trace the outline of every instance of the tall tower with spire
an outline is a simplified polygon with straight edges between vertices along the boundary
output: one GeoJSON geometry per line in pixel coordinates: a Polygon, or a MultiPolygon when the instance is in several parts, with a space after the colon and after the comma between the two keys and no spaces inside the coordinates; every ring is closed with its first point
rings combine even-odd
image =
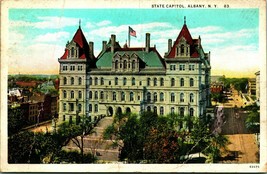
{"type": "Polygon", "coordinates": [[[59,103],[59,121],[69,120],[70,122],[75,120],[79,121],[82,116],[88,115],[88,108],[86,108],[87,98],[88,97],[86,92],[88,83],[87,77],[87,73],[89,68],[94,66],[95,59],[93,51],[93,41],[88,44],[86,39],[81,28],[81,22],[79,19],[79,27],[76,32],[74,36],[70,42],[67,42],[64,54],[58,59],[60,64],[60,68],[59,73],[60,77],[59,94],[60,92],[59,103]]]}

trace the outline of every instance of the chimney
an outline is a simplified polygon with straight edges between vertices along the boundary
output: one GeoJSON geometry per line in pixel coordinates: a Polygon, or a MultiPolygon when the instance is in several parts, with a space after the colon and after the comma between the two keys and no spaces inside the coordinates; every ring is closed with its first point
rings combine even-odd
{"type": "Polygon", "coordinates": [[[93,42],[89,42],[89,52],[90,58],[93,58],[94,54],[94,43],[93,42]]]}
{"type": "Polygon", "coordinates": [[[146,33],[146,44],[145,51],[148,52],[149,52],[150,44],[150,33],[146,33]]]}
{"type": "Polygon", "coordinates": [[[107,41],[102,41],[102,51],[106,51],[106,49],[107,41]]]}
{"type": "Polygon", "coordinates": [[[201,39],[199,34],[198,43],[198,48],[200,48],[201,44],[201,39]]]}
{"type": "Polygon", "coordinates": [[[116,35],[112,34],[111,37],[111,52],[114,53],[115,46],[116,40],[116,35]]]}
{"type": "Polygon", "coordinates": [[[168,54],[170,52],[172,44],[172,39],[168,39],[168,54]]]}

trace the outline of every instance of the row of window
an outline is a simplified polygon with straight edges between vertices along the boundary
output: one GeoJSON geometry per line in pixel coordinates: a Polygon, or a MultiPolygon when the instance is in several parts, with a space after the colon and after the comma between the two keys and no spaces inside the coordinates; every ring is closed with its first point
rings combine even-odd
{"type": "MultiPolygon", "coordinates": [[[[157,102],[158,100],[158,94],[157,92],[151,93],[152,92],[147,92],[146,99],[147,102],[157,102]],[[152,100],[152,96],[153,94],[153,98],[152,100]]],[[[125,101],[126,99],[126,95],[124,91],[123,91],[121,92],[120,93],[120,101],[125,101]]],[[[175,102],[176,100],[176,96],[174,92],[173,91],[170,95],[171,102],[175,102]]],[[[117,94],[118,92],[113,91],[112,94],[112,99],[113,101],[117,101],[117,94]]],[[[180,93],[180,97],[179,101],[181,102],[185,102],[185,95],[184,93],[180,93]]],[[[189,95],[189,102],[192,103],[194,102],[194,95],[195,94],[191,93],[189,95]]],[[[130,92],[129,95],[129,101],[134,101],[134,92],[130,92]]],[[[159,101],[164,101],[164,94],[162,91],[159,96],[159,101]]],[[[94,95],[94,99],[97,100],[99,95],[97,90],[96,92],[95,90],[94,95]]],[[[100,99],[104,99],[104,91],[101,91],[100,94],[100,99]]],[[[91,90],[89,93],[89,99],[92,99],[93,97],[93,93],[91,90]]],[[[140,98],[139,99],[140,101],[140,98]]]]}
{"type": "MultiPolygon", "coordinates": [[[[75,94],[73,90],[71,90],[70,93],[70,98],[74,99],[75,98],[75,94]]],[[[65,90],[63,90],[63,98],[67,98],[67,91],[65,90]]],[[[78,98],[81,99],[82,97],[82,91],[78,91],[78,98]]]]}
{"type": "MultiPolygon", "coordinates": [[[[180,64],[179,67],[179,71],[185,71],[185,65],[184,64],[180,64]]],[[[189,65],[189,71],[194,71],[195,69],[195,65],[189,65]]],[[[171,71],[175,71],[176,69],[176,65],[170,65],[170,69],[171,71]]]]}
{"type": "MultiPolygon", "coordinates": [[[[185,109],[184,107],[180,107],[179,110],[178,114],[181,116],[184,116],[185,114],[185,109]]],[[[194,110],[195,109],[191,108],[189,110],[189,116],[194,116],[194,110]]],[[[160,115],[164,115],[164,108],[162,105],[160,108],[160,115]]],[[[147,106],[146,110],[152,112],[152,108],[151,106],[147,106]]],[[[175,108],[173,107],[171,107],[171,114],[175,114],[175,108]]],[[[153,108],[153,112],[156,113],[157,113],[157,108],[155,105],[153,108]]]]}
{"type": "Polygon", "coordinates": [[[119,60],[116,60],[115,63],[115,69],[123,69],[132,68],[134,70],[136,67],[136,61],[134,60],[130,61],[132,62],[128,64],[128,67],[127,64],[127,60],[122,61],[124,62],[119,62],[119,60]]]}
{"type": "MultiPolygon", "coordinates": [[[[62,71],[68,71],[68,67],[70,67],[70,71],[75,71],[76,67],[76,65],[72,65],[68,66],[69,65],[63,65],[62,67],[62,71]]],[[[77,65],[77,67],[78,71],[82,71],[83,70],[83,66],[81,65],[77,65]]]]}
{"type": "MultiPolygon", "coordinates": [[[[69,111],[73,112],[74,110],[74,105],[76,104],[72,103],[68,103],[69,105],[69,108],[68,112],[69,111]]],[[[78,104],[77,107],[77,111],[81,112],[82,110],[82,104],[78,104]]],[[[67,110],[67,109],[67,103],[63,103],[63,112],[66,112],[67,110]]],[[[97,113],[98,111],[98,104],[94,104],[94,112],[97,113]]],[[[92,108],[93,105],[91,104],[89,104],[89,112],[92,112],[93,111],[92,108]]]]}
{"type": "MultiPolygon", "coordinates": [[[[156,78],[154,78],[152,82],[151,78],[147,78],[147,86],[151,86],[153,82],[153,86],[164,86],[164,78],[160,78],[159,83],[158,85],[158,79],[156,78]]],[[[180,78],[180,85],[181,87],[185,86],[185,82],[184,78],[180,78]]],[[[192,87],[194,86],[194,80],[195,79],[191,78],[189,80],[189,86],[192,87]]],[[[114,81],[114,85],[119,85],[119,78],[117,77],[115,77],[114,81]]],[[[127,79],[125,76],[122,81],[122,85],[125,86],[127,85],[127,79]]],[[[133,77],[131,80],[131,84],[132,86],[136,85],[136,79],[133,77]]],[[[99,81],[98,77],[95,77],[94,80],[94,85],[98,85],[98,81],[99,81]]],[[[175,86],[175,78],[171,78],[171,86],[175,86]]],[[[102,76],[100,79],[100,85],[104,85],[104,79],[102,76]]],[[[92,84],[93,79],[90,76],[89,81],[89,85],[93,85],[92,84]]],[[[140,81],[139,85],[142,85],[142,81],[140,81]]],[[[110,83],[109,85],[111,85],[110,83]]]]}
{"type": "MultiPolygon", "coordinates": [[[[76,83],[75,82],[75,78],[73,77],[71,77],[70,80],[70,85],[75,85],[76,83]]],[[[63,84],[65,85],[69,84],[68,82],[68,78],[66,77],[64,77],[63,80],[63,84]]],[[[79,77],[77,83],[78,85],[82,85],[82,79],[83,78],[79,77]]]]}

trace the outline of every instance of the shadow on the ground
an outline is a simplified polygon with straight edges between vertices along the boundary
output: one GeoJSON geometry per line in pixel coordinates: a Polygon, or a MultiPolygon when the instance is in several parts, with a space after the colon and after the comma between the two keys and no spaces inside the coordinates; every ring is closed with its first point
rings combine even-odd
{"type": "Polygon", "coordinates": [[[243,154],[241,151],[228,151],[227,156],[221,157],[220,157],[219,161],[236,161],[238,157],[239,159],[240,157],[239,156],[243,154]]]}

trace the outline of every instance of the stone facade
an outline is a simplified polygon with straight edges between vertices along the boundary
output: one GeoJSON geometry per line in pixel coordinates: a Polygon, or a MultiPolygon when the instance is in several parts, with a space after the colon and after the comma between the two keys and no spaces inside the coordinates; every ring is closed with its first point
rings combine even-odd
{"type": "Polygon", "coordinates": [[[86,116],[90,116],[94,117],[102,114],[112,116],[119,112],[126,112],[139,113],[143,111],[151,111],[156,112],[160,115],[166,115],[170,113],[176,113],[180,115],[187,115],[199,117],[204,116],[206,112],[206,108],[210,105],[210,54],[203,51],[200,37],[193,40],[185,23],[182,29],[176,40],[172,46],[172,41],[168,39],[168,49],[163,59],[155,47],[150,47],[150,33],[146,34],[145,48],[130,48],[126,44],[122,47],[117,43],[115,35],[111,35],[109,42],[103,41],[103,48],[99,55],[95,58],[93,52],[93,42],[88,44],[80,27],[78,29],[71,42],[67,43],[64,55],[59,60],[60,65],[59,106],[59,120],[63,121],[86,116]]]}

